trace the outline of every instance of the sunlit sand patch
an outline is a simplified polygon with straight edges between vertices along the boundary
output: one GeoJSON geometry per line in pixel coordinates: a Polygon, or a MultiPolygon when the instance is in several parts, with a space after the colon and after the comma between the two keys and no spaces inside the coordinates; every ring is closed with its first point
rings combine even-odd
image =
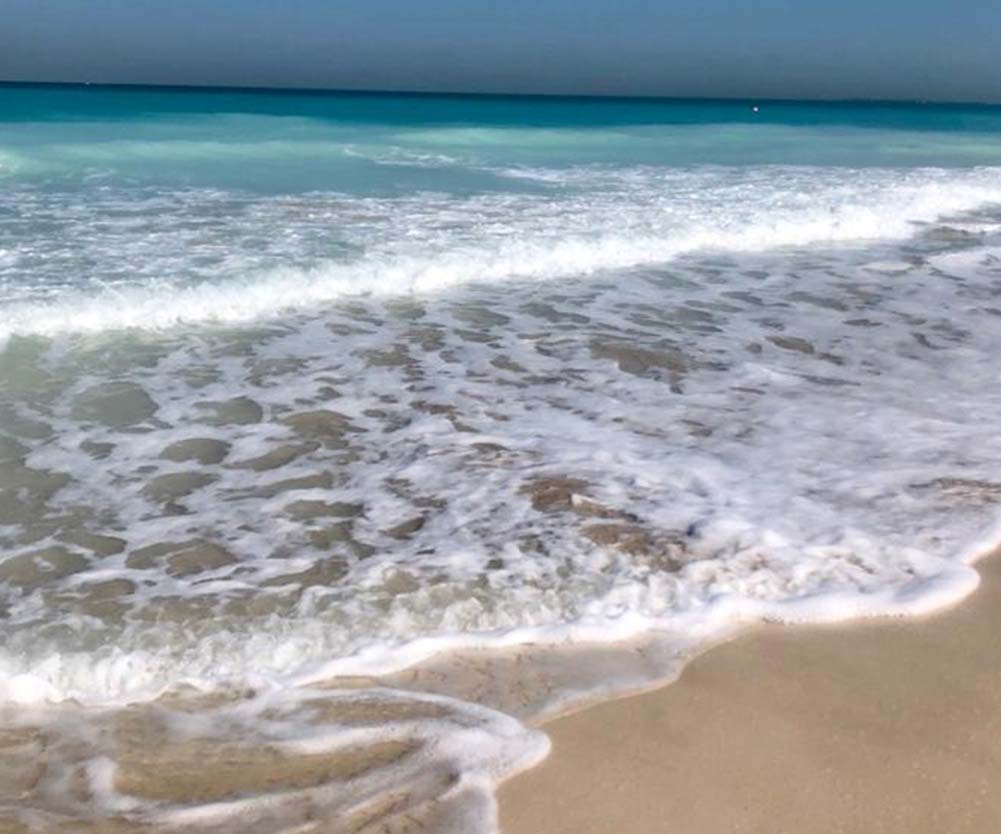
{"type": "Polygon", "coordinates": [[[0,563],[0,581],[26,591],[31,591],[86,570],[91,563],[81,553],[59,546],[51,546],[9,557],[0,563]]]}
{"type": "Polygon", "coordinates": [[[220,744],[215,741],[170,744],[161,739],[140,739],[138,748],[126,747],[118,760],[114,787],[119,793],[141,799],[183,805],[199,805],[271,793],[296,791],[357,779],[377,768],[396,763],[420,749],[417,744],[400,741],[388,741],[357,749],[350,749],[329,754],[290,756],[274,748],[264,747],[253,749],[220,744]],[[156,743],[155,751],[145,746],[156,743]]]}
{"type": "Polygon", "coordinates": [[[975,504],[990,505],[1001,504],[1001,483],[983,480],[952,477],[944,477],[922,484],[915,485],[915,488],[922,490],[933,490],[938,492],[942,498],[960,504],[975,504]]]}
{"type": "Polygon", "coordinates": [[[157,412],[157,404],[142,387],[134,383],[124,382],[112,382],[99,384],[83,391],[76,397],[73,408],[73,418],[82,421],[94,421],[112,428],[124,428],[144,422],[157,412]]]}
{"type": "Polygon", "coordinates": [[[347,436],[352,433],[359,433],[365,431],[354,424],[347,416],[332,410],[324,409],[297,413],[283,418],[283,422],[304,438],[319,442],[328,449],[348,449],[347,436]]]}
{"type": "Polygon", "coordinates": [[[131,580],[119,578],[86,583],[58,592],[48,594],[46,600],[48,604],[83,614],[108,623],[121,623],[127,613],[133,609],[134,603],[131,598],[138,586],[131,580]]]}
{"type": "Polygon", "coordinates": [[[236,397],[225,401],[204,401],[195,403],[196,408],[202,410],[204,414],[201,421],[209,425],[220,426],[243,425],[259,423],[263,417],[263,409],[257,402],[248,397],[236,397]]]}
{"type": "Polygon", "coordinates": [[[161,457],[176,463],[195,461],[203,465],[217,464],[225,459],[231,448],[231,443],[210,438],[191,438],[173,443],[161,451],[161,457]]]}
{"type": "Polygon", "coordinates": [[[319,447],[319,443],[304,443],[300,444],[281,444],[274,447],[265,453],[257,457],[232,463],[235,468],[244,468],[259,472],[263,472],[281,468],[301,457],[315,451],[319,447]]]}

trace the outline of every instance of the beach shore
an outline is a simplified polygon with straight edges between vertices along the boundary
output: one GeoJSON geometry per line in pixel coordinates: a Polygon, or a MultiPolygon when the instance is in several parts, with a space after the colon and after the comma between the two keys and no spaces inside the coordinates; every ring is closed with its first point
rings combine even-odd
{"type": "Polygon", "coordinates": [[[553,752],[541,766],[516,776],[499,792],[501,829],[506,834],[752,834],[826,834],[856,832],[868,834],[957,834],[996,831],[1001,819],[1001,561],[996,554],[978,564],[983,583],[971,597],[947,611],[919,620],[874,621],[839,627],[762,626],[693,660],[676,683],[649,693],[608,702],[552,722],[544,727],[553,740],[553,752]]]}

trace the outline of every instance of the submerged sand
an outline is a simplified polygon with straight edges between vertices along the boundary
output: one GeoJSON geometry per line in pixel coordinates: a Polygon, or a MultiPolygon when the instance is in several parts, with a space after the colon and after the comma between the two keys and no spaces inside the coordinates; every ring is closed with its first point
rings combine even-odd
{"type": "Polygon", "coordinates": [[[979,565],[983,581],[974,596],[958,606],[927,619],[878,621],[841,628],[762,626],[693,660],[676,684],[642,695],[608,702],[547,724],[554,750],[542,766],[515,777],[500,789],[500,815],[503,834],[744,834],[863,832],[867,834],[985,834],[1001,827],[1001,561],[996,556],[979,565]]]}

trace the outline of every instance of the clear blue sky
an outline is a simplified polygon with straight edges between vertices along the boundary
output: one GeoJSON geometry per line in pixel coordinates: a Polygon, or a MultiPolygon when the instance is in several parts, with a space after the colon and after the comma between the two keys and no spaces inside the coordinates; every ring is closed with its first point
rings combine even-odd
{"type": "Polygon", "coordinates": [[[1001,0],[599,0],[198,0],[0,0],[0,80],[25,80],[199,84],[489,92],[641,94],[691,96],[963,100],[1001,102],[1001,0]]]}

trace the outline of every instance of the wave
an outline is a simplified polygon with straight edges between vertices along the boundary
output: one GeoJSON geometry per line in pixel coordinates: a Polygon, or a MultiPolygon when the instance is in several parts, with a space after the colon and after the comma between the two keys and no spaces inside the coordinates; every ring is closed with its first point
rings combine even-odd
{"type": "Polygon", "coordinates": [[[940,218],[1001,202],[1001,168],[966,172],[916,171],[873,178],[866,171],[847,174],[762,169],[731,184],[723,174],[645,179],[641,190],[627,178],[637,174],[619,174],[619,191],[599,198],[586,192],[541,205],[513,195],[467,202],[432,195],[423,215],[413,203],[402,203],[387,213],[388,229],[361,256],[349,261],[326,261],[310,267],[282,266],[179,285],[167,275],[141,283],[80,292],[69,289],[49,299],[9,304],[0,310],[0,341],[15,335],[55,335],[136,328],[158,330],[182,325],[242,323],[283,312],[311,309],[349,296],[433,293],[462,284],[571,277],[656,264],[696,251],[752,251],[847,242],[903,239],[940,218]],[[409,218],[411,229],[393,226],[409,218]],[[396,229],[406,249],[390,236],[396,229]]]}
{"type": "MultiPolygon", "coordinates": [[[[384,677],[445,657],[472,651],[507,651],[521,647],[555,651],[566,646],[619,646],[654,635],[671,646],[669,666],[657,673],[667,677],[682,656],[717,642],[751,623],[823,624],[875,617],[909,617],[932,613],[964,599],[979,586],[979,576],[972,565],[1001,547],[1001,517],[943,558],[913,551],[909,556],[918,569],[908,582],[894,580],[890,566],[872,588],[830,587],[784,597],[758,598],[734,591],[713,596],[696,605],[660,615],[630,611],[546,625],[419,635],[387,642],[384,636],[363,642],[344,653],[342,627],[317,619],[272,617],[249,631],[246,623],[227,626],[192,643],[189,632],[163,625],[153,635],[138,625],[88,651],[77,651],[34,637],[31,644],[19,639],[0,655],[0,703],[38,704],[64,701],[109,706],[153,700],[181,686],[204,690],[258,687],[268,690],[307,686],[333,679],[384,677]]],[[[592,680],[586,674],[578,688],[537,697],[536,709],[549,715],[611,683],[592,680]]],[[[616,682],[623,689],[639,685],[640,672],[616,682]]],[[[616,610],[613,592],[606,604],[589,607],[616,610]]],[[[784,578],[776,574],[773,580],[781,587],[784,578]]]]}

